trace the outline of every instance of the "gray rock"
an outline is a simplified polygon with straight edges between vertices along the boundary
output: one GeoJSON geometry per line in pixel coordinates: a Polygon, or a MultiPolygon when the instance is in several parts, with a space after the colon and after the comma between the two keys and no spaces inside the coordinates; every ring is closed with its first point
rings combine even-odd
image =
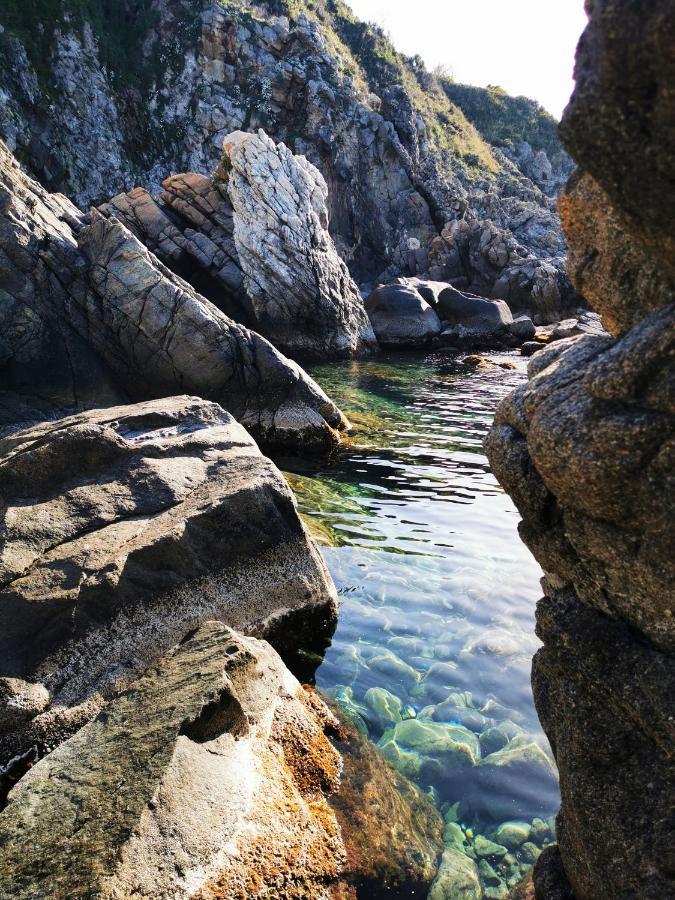
{"type": "Polygon", "coordinates": [[[432,885],[427,900],[453,900],[460,897],[464,900],[481,900],[482,892],[476,863],[459,850],[452,848],[447,848],[443,853],[437,877],[432,885]]]}
{"type": "Polygon", "coordinates": [[[256,136],[237,131],[224,139],[227,180],[226,189],[234,211],[234,242],[258,330],[286,353],[317,358],[358,355],[376,347],[376,340],[357,287],[336,251],[328,231],[327,186],[320,172],[303,157],[294,155],[284,144],[276,145],[261,129],[256,136]]]}
{"type": "Polygon", "coordinates": [[[320,556],[303,527],[285,479],[229,414],[213,403],[184,397],[89,412],[19,432],[0,441],[0,490],[3,500],[0,543],[0,672],[5,687],[0,716],[5,725],[0,741],[3,762],[35,743],[53,745],[96,713],[103,702],[205,618],[217,618],[248,633],[267,634],[286,652],[289,648],[279,622],[304,614],[292,628],[298,645],[304,628],[318,633],[330,626],[335,613],[336,593],[320,556]]]}
{"type": "Polygon", "coordinates": [[[526,316],[519,316],[513,320],[509,327],[510,332],[521,341],[525,342],[529,342],[533,341],[536,333],[536,329],[534,324],[530,318],[526,316]]]}
{"type": "Polygon", "coordinates": [[[384,347],[420,347],[428,344],[442,331],[438,315],[415,289],[399,284],[391,284],[375,288],[366,301],[365,306],[378,341],[384,347]]]}
{"type": "Polygon", "coordinates": [[[334,445],[347,421],[316,384],[297,365],[284,358],[268,341],[234,322],[165,267],[120,223],[94,212],[89,222],[65,197],[49,194],[27,176],[0,142],[0,188],[10,199],[0,217],[0,248],[4,276],[0,318],[5,326],[1,364],[9,387],[32,389],[60,409],[111,405],[131,398],[146,399],[188,391],[221,403],[263,442],[323,448],[334,445]]]}

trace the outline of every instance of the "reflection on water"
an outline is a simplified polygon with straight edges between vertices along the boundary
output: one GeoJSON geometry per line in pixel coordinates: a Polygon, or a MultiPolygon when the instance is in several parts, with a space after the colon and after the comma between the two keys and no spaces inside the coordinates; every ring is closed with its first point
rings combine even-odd
{"type": "Polygon", "coordinates": [[[310,371],[356,425],[353,441],[328,461],[282,460],[306,521],[319,541],[341,597],[340,617],[334,640],[317,675],[317,685],[332,694],[347,716],[379,746],[387,759],[430,792],[447,819],[446,839],[478,861],[485,896],[505,896],[553,836],[550,818],[558,806],[557,784],[550,754],[534,710],[529,679],[531,658],[538,645],[533,628],[540,570],[517,536],[518,513],[491,473],[481,445],[499,400],[525,378],[523,362],[511,356],[518,368],[461,373],[450,356],[439,353],[426,356],[392,355],[375,360],[320,366],[310,371]],[[503,822],[519,819],[518,827],[503,822]]]}

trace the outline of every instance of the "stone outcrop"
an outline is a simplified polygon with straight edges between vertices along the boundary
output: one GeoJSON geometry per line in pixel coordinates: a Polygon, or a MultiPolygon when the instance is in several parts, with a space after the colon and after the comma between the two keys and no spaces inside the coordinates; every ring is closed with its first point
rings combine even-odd
{"type": "Polygon", "coordinates": [[[532,678],[536,705],[559,766],[562,801],[557,830],[558,850],[548,850],[538,862],[534,877],[537,898],[576,897],[581,900],[627,896],[656,898],[673,895],[675,883],[671,844],[672,818],[675,670],[673,509],[675,505],[673,371],[675,356],[675,309],[672,291],[672,165],[675,152],[672,77],[673,16],[671,2],[631,4],[618,0],[594,0],[577,59],[577,86],[564,120],[564,137],[580,167],[562,199],[563,218],[571,246],[570,270],[578,289],[589,293],[612,334],[588,334],[559,341],[534,356],[529,367],[529,382],[502,403],[486,444],[496,476],[513,497],[522,516],[521,535],[545,570],[544,596],[537,609],[537,631],[545,646],[535,656],[532,678]]]}
{"type": "Polygon", "coordinates": [[[3,278],[0,314],[3,324],[0,363],[7,376],[7,387],[31,390],[50,398],[57,409],[104,405],[130,398],[140,400],[190,392],[221,403],[257,437],[268,444],[332,447],[347,422],[336,407],[299,366],[282,356],[268,341],[234,321],[167,268],[121,223],[94,212],[86,218],[63,196],[48,193],[24,174],[4,146],[0,144],[0,268],[3,278]]]}
{"type": "Polygon", "coordinates": [[[514,313],[525,312],[539,324],[558,320],[583,302],[570,285],[566,272],[562,253],[556,256],[537,256],[518,241],[512,232],[499,226],[492,220],[472,220],[463,219],[448,222],[439,236],[432,241],[429,256],[429,277],[434,280],[449,281],[458,288],[471,291],[487,297],[505,300],[514,313]]]}
{"type": "Polygon", "coordinates": [[[290,489],[274,465],[263,456],[243,428],[218,405],[193,398],[183,397],[94,411],[21,431],[0,441],[0,487],[2,522],[0,533],[0,611],[2,698],[0,705],[2,764],[36,746],[42,753],[90,719],[106,701],[203,620],[216,618],[245,633],[268,636],[284,652],[282,620],[297,644],[327,641],[335,612],[336,593],[321,558],[300,521],[290,489]]]}
{"type": "Polygon", "coordinates": [[[256,135],[237,132],[224,138],[225,154],[213,179],[193,173],[172,176],[164,181],[159,203],[141,188],[115,197],[100,209],[108,217],[119,217],[166,265],[200,289],[225,313],[269,339],[276,347],[295,358],[322,358],[358,356],[378,346],[359,293],[328,232],[327,187],[320,173],[302,157],[294,156],[283,144],[275,145],[262,130],[256,135]]]}
{"type": "Polygon", "coordinates": [[[258,329],[289,354],[320,358],[355,355],[376,347],[376,340],[359,292],[345,264],[338,256],[328,231],[327,186],[319,171],[303,157],[296,157],[283,144],[275,145],[261,129],[256,136],[239,132],[226,137],[224,145],[227,170],[227,191],[234,209],[234,240],[258,329]]]}
{"type": "Polygon", "coordinates": [[[218,622],[204,623],[120,694],[91,722],[30,770],[10,793],[8,805],[0,814],[0,897],[15,900],[42,897],[152,898],[156,900],[275,897],[321,900],[338,881],[344,858],[341,833],[326,799],[337,787],[341,759],[324,734],[316,697],[311,702],[268,643],[243,636],[218,622]]]}

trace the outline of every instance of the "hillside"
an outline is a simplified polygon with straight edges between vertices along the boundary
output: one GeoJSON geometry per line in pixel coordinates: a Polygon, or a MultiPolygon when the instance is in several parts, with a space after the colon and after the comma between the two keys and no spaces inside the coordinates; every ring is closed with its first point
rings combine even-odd
{"type": "MultiPolygon", "coordinates": [[[[50,190],[63,192],[81,206],[102,202],[121,191],[140,185],[156,192],[166,175],[184,171],[210,174],[219,162],[224,136],[238,129],[253,131],[260,128],[318,166],[328,185],[331,234],[356,279],[368,282],[435,271],[447,278],[458,274],[437,258],[439,236],[449,221],[488,221],[503,234],[506,258],[559,259],[565,250],[554,201],[559,183],[547,160],[520,157],[506,146],[503,126],[489,131],[473,106],[452,96],[452,86],[426,70],[420,59],[401,56],[377,27],[358,21],[341,0],[123,0],[32,0],[28,4],[12,0],[0,9],[2,64],[0,68],[0,135],[19,160],[50,190]]],[[[556,166],[560,149],[535,114],[510,131],[538,150],[546,133],[556,166]]],[[[472,286],[489,294],[495,278],[491,275],[472,286]]],[[[547,280],[560,281],[561,266],[547,280]]],[[[472,284],[471,271],[459,274],[472,284]]]]}

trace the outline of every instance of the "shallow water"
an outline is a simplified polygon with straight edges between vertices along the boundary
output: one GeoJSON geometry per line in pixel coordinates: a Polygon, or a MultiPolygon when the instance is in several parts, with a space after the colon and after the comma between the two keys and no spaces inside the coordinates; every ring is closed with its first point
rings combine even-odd
{"type": "MultiPolygon", "coordinates": [[[[316,366],[310,372],[357,425],[353,441],[328,461],[282,460],[306,521],[319,541],[342,600],[337,631],[316,677],[318,686],[332,695],[348,717],[376,743],[391,762],[428,790],[449,821],[458,820],[464,834],[464,849],[472,856],[474,834],[492,835],[504,820],[548,819],[558,808],[558,791],[547,745],[534,710],[529,678],[531,658],[538,645],[534,632],[534,607],[539,595],[540,569],[517,536],[518,513],[489,470],[481,445],[500,398],[524,381],[524,361],[515,356],[491,358],[514,363],[518,368],[461,373],[450,354],[436,353],[424,356],[388,355],[375,360],[316,366]]],[[[551,823],[536,822],[526,853],[515,849],[506,859],[490,857],[503,886],[491,886],[494,897],[524,873],[533,853],[552,840],[551,823]]]]}

